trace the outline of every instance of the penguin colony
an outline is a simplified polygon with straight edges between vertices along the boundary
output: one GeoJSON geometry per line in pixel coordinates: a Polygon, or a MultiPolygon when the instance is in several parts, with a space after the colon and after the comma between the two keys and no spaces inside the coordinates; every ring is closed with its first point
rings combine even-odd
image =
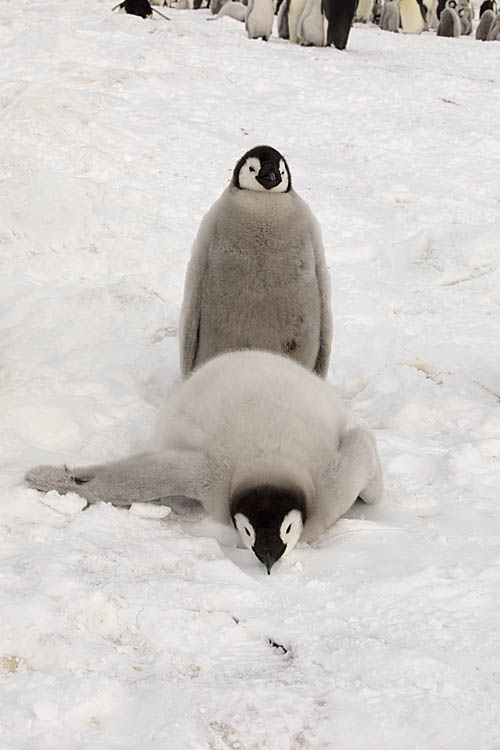
{"type": "Polygon", "coordinates": [[[319,227],[307,204],[294,192],[287,160],[271,146],[257,146],[241,156],[234,169],[231,183],[202,220],[186,275],[180,330],[181,384],[169,395],[159,418],[151,450],[117,461],[78,468],[38,466],[25,473],[25,484],[40,491],[75,492],[91,503],[106,501],[122,506],[174,496],[194,497],[217,522],[235,525],[242,542],[270,572],[275,562],[293,549],[297,542],[316,539],[358,500],[376,504],[383,496],[383,477],[373,435],[350,416],[334,388],[324,380],[328,370],[332,332],[329,281],[319,227]]]}
{"type": "MultiPolygon", "coordinates": [[[[353,22],[373,23],[385,31],[419,34],[430,29],[436,30],[436,36],[458,37],[472,35],[474,14],[472,0],[241,0],[177,0],[176,9],[199,9],[204,3],[216,18],[229,17],[244,23],[248,38],[268,41],[272,33],[275,13],[277,16],[277,37],[305,46],[334,46],[338,49],[345,49],[353,22]]],[[[480,19],[475,32],[476,39],[487,41],[500,40],[500,17],[497,13],[496,0],[483,0],[480,11],[480,19]]],[[[171,6],[171,0],[124,0],[112,9],[150,19],[153,12],[163,15],[151,6],[161,4],[171,6]]]]}

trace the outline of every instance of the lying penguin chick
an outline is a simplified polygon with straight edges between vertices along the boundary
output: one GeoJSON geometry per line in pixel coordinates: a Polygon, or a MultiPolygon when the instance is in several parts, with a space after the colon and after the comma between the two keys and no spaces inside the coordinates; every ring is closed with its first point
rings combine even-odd
{"type": "Polygon", "coordinates": [[[450,37],[460,37],[460,20],[458,15],[454,8],[447,6],[441,13],[439,25],[437,31],[437,36],[450,37]]]}
{"type": "Polygon", "coordinates": [[[209,358],[226,351],[242,349],[261,349],[285,354],[324,377],[328,371],[332,334],[332,318],[330,300],[330,283],[319,225],[307,205],[293,189],[289,167],[284,157],[274,147],[256,146],[243,155],[236,164],[231,182],[203,219],[194,244],[186,275],[180,322],[181,371],[184,377],[209,358]]]}
{"type": "Polygon", "coordinates": [[[482,14],[478,25],[476,29],[476,39],[483,41],[487,40],[490,29],[495,18],[495,15],[493,11],[487,8],[482,14]]]}
{"type": "Polygon", "coordinates": [[[383,493],[382,473],[373,435],[350,417],[336,391],[331,385],[287,358],[271,353],[248,350],[220,355],[203,365],[171,393],[160,415],[152,450],[122,460],[70,470],[66,467],[40,466],[27,472],[25,482],[31,487],[44,491],[75,492],[91,503],[106,501],[119,505],[150,501],[174,495],[197,499],[217,522],[235,525],[243,542],[270,571],[273,564],[294,547],[298,540],[309,541],[318,537],[354,504],[358,496],[367,503],[378,503],[383,493]]]}
{"type": "Polygon", "coordinates": [[[397,0],[386,0],[382,9],[380,21],[380,29],[397,33],[399,32],[400,20],[399,6],[397,0]]]}
{"type": "Polygon", "coordinates": [[[497,14],[492,21],[488,32],[487,41],[500,41],[500,14],[497,14]]]}
{"type": "Polygon", "coordinates": [[[209,18],[206,20],[212,21],[217,20],[224,17],[230,17],[240,22],[244,22],[246,17],[247,11],[247,7],[240,2],[235,2],[231,1],[223,5],[223,6],[219,12],[215,17],[209,18]]]}

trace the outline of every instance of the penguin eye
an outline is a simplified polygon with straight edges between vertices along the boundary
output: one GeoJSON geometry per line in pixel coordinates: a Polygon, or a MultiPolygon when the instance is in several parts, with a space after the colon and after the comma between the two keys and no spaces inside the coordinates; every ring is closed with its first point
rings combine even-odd
{"type": "Polygon", "coordinates": [[[255,168],[251,167],[249,167],[249,171],[253,173],[256,171],[255,168]]]}
{"type": "Polygon", "coordinates": [[[285,533],[288,534],[291,530],[291,526],[293,525],[289,524],[287,528],[285,533]]]}
{"type": "Polygon", "coordinates": [[[245,527],[245,531],[248,536],[251,536],[251,533],[247,527],[245,527]]]}

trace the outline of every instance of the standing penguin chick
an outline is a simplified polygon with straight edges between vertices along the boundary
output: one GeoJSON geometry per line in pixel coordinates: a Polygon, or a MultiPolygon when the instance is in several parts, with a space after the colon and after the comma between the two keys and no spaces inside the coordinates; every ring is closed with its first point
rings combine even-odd
{"type": "Polygon", "coordinates": [[[383,6],[382,0],[374,0],[372,11],[370,18],[370,21],[374,24],[379,26],[380,22],[383,6]]]}
{"type": "Polygon", "coordinates": [[[487,40],[490,41],[500,41],[500,12],[494,18],[490,26],[488,33],[487,40]]]}
{"type": "Polygon", "coordinates": [[[322,9],[327,21],[327,38],[326,42],[327,46],[334,45],[337,49],[342,50],[346,48],[357,4],[357,0],[322,0],[322,9]]]}
{"type": "Polygon", "coordinates": [[[470,7],[462,7],[458,9],[458,14],[460,21],[460,31],[461,35],[470,35],[472,32],[472,13],[470,7]]]}
{"type": "Polygon", "coordinates": [[[298,42],[306,46],[315,46],[320,47],[325,46],[326,39],[325,36],[326,26],[324,17],[322,13],[321,6],[322,0],[308,0],[298,23],[297,30],[298,42]]]}
{"type": "Polygon", "coordinates": [[[374,437],[350,417],[334,388],[287,358],[266,352],[249,351],[224,354],[205,364],[171,393],[159,420],[153,450],[110,463],[73,469],[48,466],[37,467],[27,472],[24,480],[29,486],[42,491],[75,492],[91,503],[106,501],[119,505],[150,501],[175,495],[197,499],[217,522],[235,525],[243,542],[270,571],[273,564],[292,549],[300,538],[306,542],[315,539],[349,509],[359,497],[367,503],[377,503],[383,495],[383,479],[374,437]]]}
{"type": "Polygon", "coordinates": [[[439,25],[437,31],[437,36],[450,37],[458,38],[460,35],[460,20],[458,15],[454,8],[447,6],[442,10],[439,25]]]}
{"type": "Polygon", "coordinates": [[[248,9],[245,21],[245,27],[249,38],[253,39],[260,38],[267,42],[270,36],[271,36],[274,18],[273,0],[249,0],[248,5],[248,9]]]}
{"type": "Polygon", "coordinates": [[[328,370],[332,333],[330,286],[319,225],[307,205],[292,188],[290,172],[286,160],[275,148],[258,145],[243,155],[235,166],[231,183],[202,220],[187,269],[180,323],[181,372],[184,377],[205,361],[223,352],[240,349],[262,349],[287,355],[325,378],[328,370]]]}
{"type": "Polygon", "coordinates": [[[380,29],[398,33],[399,31],[400,21],[399,6],[397,0],[386,0],[383,7],[380,20],[380,29]]]}
{"type": "Polygon", "coordinates": [[[480,21],[476,29],[476,39],[483,41],[488,40],[488,35],[495,17],[495,15],[493,11],[489,9],[486,9],[481,16],[480,21]]]}

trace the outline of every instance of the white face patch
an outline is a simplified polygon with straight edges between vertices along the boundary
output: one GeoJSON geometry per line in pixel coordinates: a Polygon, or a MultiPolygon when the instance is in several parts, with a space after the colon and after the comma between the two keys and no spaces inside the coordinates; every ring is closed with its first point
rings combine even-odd
{"type": "Polygon", "coordinates": [[[248,157],[245,161],[240,169],[238,176],[239,184],[240,188],[245,189],[271,193],[278,193],[287,192],[289,185],[289,179],[286,167],[284,162],[281,158],[279,168],[282,181],[275,187],[267,189],[256,180],[261,168],[261,161],[256,157],[248,157]]]}
{"type": "Polygon", "coordinates": [[[253,526],[245,515],[241,513],[237,513],[234,518],[237,529],[241,537],[244,544],[248,549],[252,550],[255,542],[256,535],[253,526]]]}
{"type": "Polygon", "coordinates": [[[286,549],[282,556],[283,557],[289,553],[294,547],[300,538],[303,528],[302,516],[299,510],[294,509],[285,516],[280,527],[280,535],[282,542],[286,545],[286,549]]]}

